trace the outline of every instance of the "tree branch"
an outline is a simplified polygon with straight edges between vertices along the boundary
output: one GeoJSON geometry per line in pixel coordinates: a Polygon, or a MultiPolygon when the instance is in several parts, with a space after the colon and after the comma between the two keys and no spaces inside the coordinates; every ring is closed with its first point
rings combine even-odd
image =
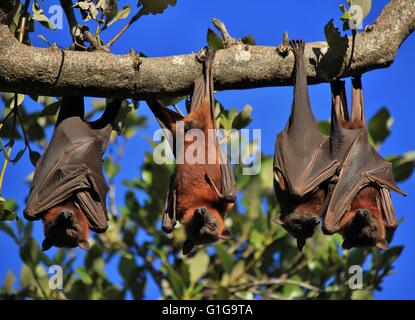
{"type": "MultiPolygon", "coordinates": [[[[104,52],[76,52],[63,50],[35,48],[19,44],[6,25],[16,0],[1,0],[0,8],[0,91],[7,91],[54,96],[73,94],[106,97],[133,97],[139,99],[167,96],[177,96],[190,93],[194,80],[202,71],[202,67],[193,54],[156,58],[141,58],[142,62],[139,71],[131,55],[115,55],[104,52]]],[[[217,52],[213,70],[215,86],[216,90],[222,90],[291,85],[294,60],[292,53],[283,58],[274,47],[250,46],[238,44],[217,52]]],[[[415,0],[391,0],[381,13],[372,28],[356,35],[355,54],[349,69],[344,73],[343,77],[387,67],[392,63],[401,44],[415,30],[415,0]]],[[[334,76],[340,73],[349,59],[350,51],[344,56],[339,56],[324,42],[315,42],[306,44],[307,71],[308,79],[311,84],[326,82],[334,76]]]]}

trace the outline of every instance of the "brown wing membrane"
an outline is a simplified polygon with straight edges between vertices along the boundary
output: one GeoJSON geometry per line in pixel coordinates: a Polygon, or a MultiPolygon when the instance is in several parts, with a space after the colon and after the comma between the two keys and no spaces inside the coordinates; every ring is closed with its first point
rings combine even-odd
{"type": "Polygon", "coordinates": [[[40,219],[44,212],[72,198],[85,214],[92,230],[98,232],[103,232],[108,228],[106,204],[106,195],[109,189],[103,176],[102,161],[102,155],[105,151],[111,134],[111,126],[106,120],[106,126],[103,119],[118,111],[121,101],[110,107],[117,110],[108,111],[95,125],[96,129],[91,128],[89,124],[83,121],[83,97],[64,97],[57,124],[49,144],[45,152],[37,163],[31,189],[24,214],[27,219],[34,220],[40,219]],[[82,115],[77,109],[80,105],[82,109],[82,115]]]}
{"type": "Polygon", "coordinates": [[[175,185],[176,183],[175,179],[174,174],[170,177],[169,188],[167,194],[166,201],[165,210],[163,214],[162,221],[162,230],[167,233],[171,233],[173,230],[176,224],[176,208],[177,190],[175,185]]]}
{"type": "MultiPolygon", "coordinates": [[[[341,231],[344,226],[344,219],[353,202],[361,190],[368,186],[374,187],[380,191],[380,200],[378,201],[384,215],[384,219],[387,226],[391,227],[396,226],[396,218],[394,213],[389,191],[392,190],[404,194],[394,182],[391,163],[383,159],[369,143],[367,129],[365,123],[362,92],[360,79],[358,78],[353,80],[353,92],[352,115],[351,123],[343,123],[343,127],[332,129],[332,135],[340,135],[331,139],[336,142],[336,154],[343,165],[331,198],[324,221],[324,228],[327,233],[333,233],[341,231]]],[[[339,125],[340,126],[338,122],[334,121],[333,125],[339,125]]],[[[342,118],[340,117],[337,111],[337,117],[342,118]]]]}
{"type": "Polygon", "coordinates": [[[301,197],[317,189],[319,185],[328,179],[335,173],[337,166],[337,161],[331,159],[329,152],[329,137],[321,133],[318,129],[316,120],[311,110],[308,92],[305,66],[304,65],[304,44],[303,42],[298,50],[294,50],[296,61],[296,78],[293,104],[290,117],[286,128],[278,135],[274,160],[274,168],[280,172],[285,180],[291,194],[296,196],[301,197]]]}
{"type": "Polygon", "coordinates": [[[285,129],[278,136],[275,147],[274,166],[274,188],[281,209],[281,213],[276,222],[282,225],[297,241],[297,248],[301,251],[307,239],[313,236],[322,214],[327,205],[327,184],[337,170],[338,162],[330,157],[329,146],[329,137],[323,134],[318,130],[317,123],[312,112],[308,95],[306,72],[304,64],[304,41],[291,41],[290,45],[295,56],[295,80],[294,99],[290,117],[285,129]]]}

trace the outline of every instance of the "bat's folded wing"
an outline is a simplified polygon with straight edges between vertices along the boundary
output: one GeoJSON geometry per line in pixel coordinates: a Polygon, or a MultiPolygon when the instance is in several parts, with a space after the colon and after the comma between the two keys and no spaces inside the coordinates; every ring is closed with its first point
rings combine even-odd
{"type": "Polygon", "coordinates": [[[108,141],[111,130],[110,126],[97,130],[91,130],[80,118],[72,117],[64,120],[55,130],[48,148],[37,164],[28,200],[24,213],[25,217],[30,220],[40,219],[42,213],[72,197],[85,213],[91,225],[91,229],[98,232],[107,229],[107,213],[105,203],[107,193],[109,189],[102,172],[102,155],[108,141]]]}
{"type": "Polygon", "coordinates": [[[219,146],[220,153],[221,165],[220,163],[221,173],[222,193],[226,200],[230,203],[234,203],[236,199],[237,189],[233,170],[229,160],[224,152],[222,152],[219,146]]]}
{"type": "Polygon", "coordinates": [[[302,197],[318,188],[320,184],[329,179],[334,175],[338,167],[338,161],[330,158],[329,147],[329,138],[325,136],[317,134],[311,134],[304,133],[304,141],[300,143],[292,140],[287,132],[284,131],[278,135],[276,146],[276,150],[274,158],[274,168],[281,172],[287,184],[291,194],[302,197]]]}
{"type": "Polygon", "coordinates": [[[165,206],[165,210],[163,214],[162,221],[162,227],[163,231],[167,233],[171,233],[173,230],[176,224],[176,205],[177,191],[176,186],[175,175],[173,174],[170,178],[169,188],[167,194],[165,206]]]}
{"type": "Polygon", "coordinates": [[[352,145],[341,170],[338,181],[335,187],[328,207],[324,221],[324,227],[330,234],[339,231],[341,221],[348,210],[359,191],[369,184],[376,185],[379,187],[381,199],[380,204],[385,215],[385,219],[390,225],[394,225],[396,222],[389,191],[391,189],[403,194],[405,194],[394,182],[391,163],[383,159],[370,145],[368,141],[367,131],[363,130],[356,138],[352,145]]]}

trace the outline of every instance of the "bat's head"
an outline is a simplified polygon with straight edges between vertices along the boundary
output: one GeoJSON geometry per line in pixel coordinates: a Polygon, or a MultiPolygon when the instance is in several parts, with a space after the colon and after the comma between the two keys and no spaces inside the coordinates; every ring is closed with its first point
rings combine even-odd
{"type": "Polygon", "coordinates": [[[67,203],[50,208],[43,218],[45,239],[42,243],[42,248],[44,252],[53,246],[71,248],[79,247],[86,250],[90,247],[87,239],[89,234],[89,224],[87,219],[81,210],[71,203],[67,203]]]}
{"type": "Polygon", "coordinates": [[[297,248],[301,251],[304,246],[307,239],[313,236],[316,228],[320,223],[320,217],[315,214],[296,212],[289,213],[291,214],[278,217],[275,222],[283,226],[288,232],[290,234],[297,239],[297,248]]]}
{"type": "Polygon", "coordinates": [[[218,241],[219,239],[228,240],[232,237],[230,233],[224,226],[224,219],[216,208],[211,208],[201,207],[196,209],[190,219],[184,223],[187,239],[184,244],[183,249],[183,254],[189,253],[195,245],[206,244],[218,241]]]}
{"type": "Polygon", "coordinates": [[[344,237],[344,241],[342,245],[343,249],[349,249],[353,247],[370,247],[375,246],[381,249],[385,250],[389,248],[387,241],[385,239],[385,228],[383,222],[377,216],[367,209],[357,209],[354,217],[346,229],[343,235],[344,237]]]}

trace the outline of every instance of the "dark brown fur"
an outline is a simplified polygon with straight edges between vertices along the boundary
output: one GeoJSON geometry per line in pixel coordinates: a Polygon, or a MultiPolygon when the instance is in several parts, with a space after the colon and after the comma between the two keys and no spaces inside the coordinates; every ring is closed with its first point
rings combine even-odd
{"type": "Polygon", "coordinates": [[[88,249],[89,224],[85,215],[71,200],[49,209],[42,219],[44,226],[44,231],[45,239],[42,244],[42,248],[44,251],[49,249],[51,246],[71,248],[74,248],[79,246],[84,249],[88,249]]]}
{"type": "Polygon", "coordinates": [[[375,187],[367,186],[361,190],[353,200],[350,210],[345,215],[341,223],[341,233],[344,237],[343,248],[348,249],[352,247],[366,247],[377,246],[383,249],[387,249],[388,246],[385,240],[385,231],[386,233],[385,223],[379,202],[380,200],[380,195],[379,190],[375,187]]]}

